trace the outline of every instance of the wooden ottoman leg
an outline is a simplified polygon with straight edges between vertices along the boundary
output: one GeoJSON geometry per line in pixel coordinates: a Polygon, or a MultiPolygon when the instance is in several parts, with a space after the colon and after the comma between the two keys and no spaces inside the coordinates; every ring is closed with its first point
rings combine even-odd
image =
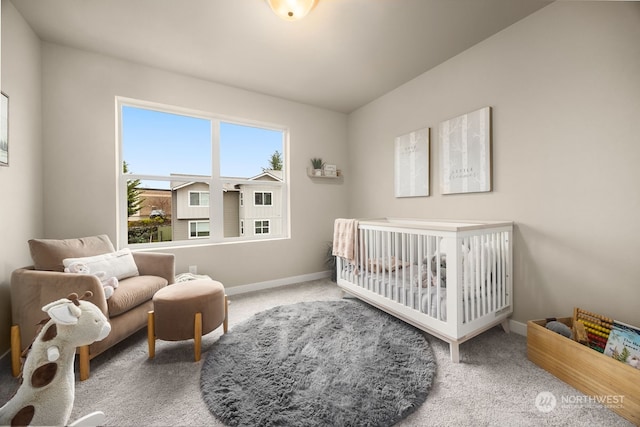
{"type": "Polygon", "coordinates": [[[80,382],[88,379],[90,375],[89,354],[89,347],[90,346],[86,345],[79,348],[79,360],[80,382]]]}
{"type": "Polygon", "coordinates": [[[20,364],[21,350],[21,345],[20,332],[19,325],[12,325],[11,328],[11,359],[12,375],[17,378],[20,373],[21,363],[20,364]]]}
{"type": "Polygon", "coordinates": [[[194,325],[194,342],[195,362],[200,361],[201,357],[201,350],[202,328],[202,313],[199,312],[195,314],[194,325]]]}
{"type": "Polygon", "coordinates": [[[155,354],[155,324],[154,311],[148,311],[147,326],[148,350],[149,354],[148,358],[150,359],[154,358],[155,354]]]}
{"type": "Polygon", "coordinates": [[[228,328],[228,299],[227,295],[225,295],[224,300],[224,312],[225,314],[223,324],[223,331],[226,335],[228,328]]]}

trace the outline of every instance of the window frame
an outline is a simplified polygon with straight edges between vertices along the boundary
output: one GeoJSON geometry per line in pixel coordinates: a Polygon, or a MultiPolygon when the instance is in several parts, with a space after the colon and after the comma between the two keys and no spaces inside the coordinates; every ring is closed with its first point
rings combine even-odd
{"type": "Polygon", "coordinates": [[[211,221],[209,220],[189,220],[188,223],[188,234],[189,234],[188,238],[189,240],[194,239],[203,239],[208,238],[211,234],[211,221]],[[208,233],[210,233],[206,236],[198,236],[199,233],[198,228],[198,224],[203,224],[205,223],[207,224],[209,228],[208,233]],[[196,236],[192,236],[191,232],[191,228],[192,224],[195,224],[196,228],[196,236]]]}
{"type": "Polygon", "coordinates": [[[201,191],[197,190],[199,191],[188,191],[188,202],[189,200],[188,206],[191,207],[209,207],[210,205],[210,192],[208,191],[201,191]],[[195,205],[191,203],[191,195],[196,193],[199,195],[198,200],[199,204],[195,205]],[[202,198],[202,194],[207,194],[208,196],[207,205],[201,204],[200,203],[202,198]]]}
{"type": "Polygon", "coordinates": [[[255,219],[253,220],[254,230],[254,235],[270,235],[271,233],[271,223],[269,219],[255,219]],[[261,223],[262,224],[258,227],[262,230],[265,228],[268,230],[266,232],[262,231],[259,233],[257,231],[258,228],[257,223],[261,223]],[[265,223],[266,223],[266,227],[265,227],[265,223]]]}
{"type": "Polygon", "coordinates": [[[269,206],[269,207],[273,206],[273,191],[255,191],[254,189],[253,194],[254,207],[256,207],[261,206],[259,207],[269,206]],[[256,202],[256,196],[259,194],[263,195],[262,196],[262,201],[263,203],[260,203],[260,204],[256,202]],[[265,200],[265,195],[269,194],[269,203],[268,204],[264,203],[265,200]]]}
{"type": "Polygon", "coordinates": [[[128,247],[136,249],[143,249],[200,245],[212,245],[286,239],[291,239],[291,225],[289,170],[289,152],[290,130],[287,126],[242,118],[231,117],[213,113],[130,98],[117,96],[115,100],[116,118],[116,165],[117,179],[116,203],[117,243],[118,247],[128,247]],[[212,172],[210,177],[184,174],[170,176],[162,176],[131,173],[123,174],[123,145],[122,112],[123,107],[130,107],[209,120],[211,124],[211,162],[212,172]],[[182,182],[201,182],[209,185],[209,210],[210,234],[208,238],[200,237],[193,239],[189,228],[187,239],[148,243],[128,243],[127,181],[134,179],[151,181],[182,182]],[[220,123],[227,123],[282,132],[282,150],[283,162],[282,181],[278,182],[257,180],[247,181],[250,177],[243,179],[220,176],[220,123]],[[276,235],[268,234],[268,239],[258,238],[251,234],[229,237],[224,237],[224,226],[223,197],[224,185],[242,185],[248,182],[252,185],[279,186],[281,190],[281,232],[276,235]]]}

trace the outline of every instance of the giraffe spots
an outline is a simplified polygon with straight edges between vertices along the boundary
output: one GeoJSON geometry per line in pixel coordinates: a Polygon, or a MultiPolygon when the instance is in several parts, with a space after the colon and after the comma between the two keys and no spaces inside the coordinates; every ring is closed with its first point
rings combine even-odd
{"type": "Polygon", "coordinates": [[[29,425],[33,418],[35,413],[35,409],[33,405],[28,406],[24,407],[19,411],[16,414],[11,420],[11,426],[25,426],[29,425]]]}
{"type": "Polygon", "coordinates": [[[31,385],[36,388],[44,387],[52,382],[55,377],[57,371],[58,365],[57,363],[47,363],[35,369],[31,377],[31,385]]]}
{"type": "Polygon", "coordinates": [[[55,323],[53,323],[45,332],[42,337],[42,341],[49,341],[53,339],[57,336],[57,327],[55,323]]]}

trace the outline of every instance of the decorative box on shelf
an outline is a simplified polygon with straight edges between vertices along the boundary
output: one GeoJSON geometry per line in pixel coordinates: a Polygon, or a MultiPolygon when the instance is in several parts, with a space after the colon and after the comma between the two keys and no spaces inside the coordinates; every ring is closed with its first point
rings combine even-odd
{"type": "MultiPolygon", "coordinates": [[[[640,426],[640,370],[603,354],[589,347],[546,328],[547,320],[532,320],[527,323],[527,352],[529,360],[585,394],[593,397],[591,401],[599,403],[635,424],[640,426]]],[[[555,319],[572,328],[573,324],[573,317],[555,319]]],[[[562,396],[556,396],[557,404],[561,405],[562,396]]]]}
{"type": "Polygon", "coordinates": [[[322,172],[323,176],[330,177],[337,177],[337,169],[336,165],[330,164],[325,164],[322,172]]]}

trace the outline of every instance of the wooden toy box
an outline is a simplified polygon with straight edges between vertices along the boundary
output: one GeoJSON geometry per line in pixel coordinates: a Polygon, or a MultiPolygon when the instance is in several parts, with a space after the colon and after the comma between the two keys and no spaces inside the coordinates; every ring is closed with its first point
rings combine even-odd
{"type": "MultiPolygon", "coordinates": [[[[602,354],[597,351],[545,328],[546,320],[532,320],[527,323],[527,351],[529,360],[585,394],[592,396],[603,396],[601,402],[615,412],[635,424],[640,426],[640,370],[602,354]],[[607,406],[607,402],[613,403],[607,406]]],[[[556,319],[572,328],[572,317],[556,319]]]]}

